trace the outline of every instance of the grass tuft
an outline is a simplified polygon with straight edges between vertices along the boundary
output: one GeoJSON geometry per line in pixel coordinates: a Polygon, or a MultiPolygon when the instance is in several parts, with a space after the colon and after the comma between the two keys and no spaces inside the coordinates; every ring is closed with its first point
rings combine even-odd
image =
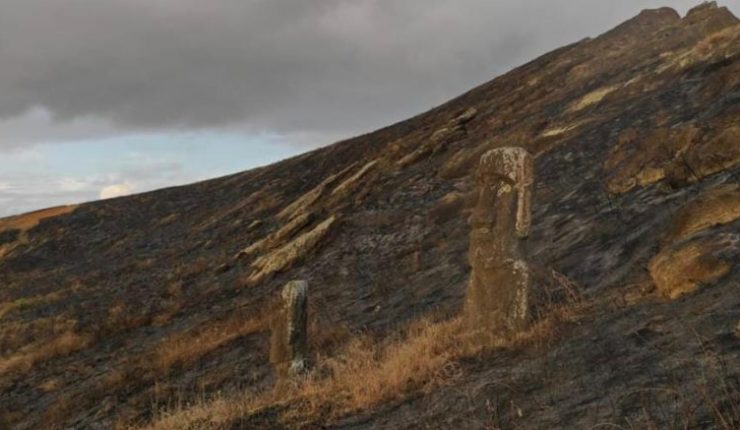
{"type": "Polygon", "coordinates": [[[190,429],[214,429],[227,428],[238,420],[261,415],[273,411],[279,411],[280,419],[291,426],[299,427],[318,422],[329,422],[347,414],[370,410],[379,404],[401,400],[413,392],[425,391],[453,382],[463,374],[458,361],[497,349],[547,344],[553,341],[564,324],[578,319],[585,309],[585,305],[575,304],[558,308],[524,332],[510,338],[501,338],[483,343],[483,337],[469,333],[460,318],[438,322],[426,319],[416,322],[408,328],[385,339],[376,339],[368,335],[354,336],[335,356],[319,356],[313,369],[305,378],[281,382],[263,393],[244,393],[230,397],[222,396],[190,407],[161,412],[153,423],[144,428],[151,430],[190,429]]]}
{"type": "Polygon", "coordinates": [[[176,366],[185,366],[191,364],[215,349],[240,337],[267,330],[270,322],[263,316],[249,318],[239,315],[226,320],[213,322],[206,326],[197,329],[176,334],[163,340],[154,351],[152,364],[155,370],[164,375],[172,368],[176,366]]]}

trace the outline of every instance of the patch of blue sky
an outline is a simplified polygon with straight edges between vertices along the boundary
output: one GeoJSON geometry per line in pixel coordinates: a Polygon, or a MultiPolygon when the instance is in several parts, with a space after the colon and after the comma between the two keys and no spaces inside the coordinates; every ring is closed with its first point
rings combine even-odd
{"type": "Polygon", "coordinates": [[[279,136],[271,135],[248,136],[239,134],[233,134],[209,132],[189,132],[172,134],[140,134],[114,137],[103,139],[48,144],[39,146],[44,172],[51,175],[76,176],[100,175],[127,170],[136,170],[149,167],[154,168],[158,165],[178,165],[189,178],[208,178],[241,171],[275,162],[295,154],[297,148],[286,143],[279,136]]]}

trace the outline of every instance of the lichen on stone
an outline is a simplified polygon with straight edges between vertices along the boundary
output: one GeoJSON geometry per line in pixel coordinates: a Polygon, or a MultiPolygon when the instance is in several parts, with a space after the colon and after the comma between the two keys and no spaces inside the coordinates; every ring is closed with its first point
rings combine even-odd
{"type": "Polygon", "coordinates": [[[275,232],[255,242],[242,250],[237,254],[237,258],[247,257],[263,251],[268,250],[293,236],[297,232],[311,221],[312,217],[312,213],[302,213],[283,226],[275,232]]]}
{"type": "Polygon", "coordinates": [[[251,284],[260,282],[275,273],[286,269],[313,250],[329,232],[337,219],[336,215],[332,215],[314,227],[310,230],[284,245],[269,253],[258,257],[251,265],[253,272],[247,279],[247,283],[251,284]]]}

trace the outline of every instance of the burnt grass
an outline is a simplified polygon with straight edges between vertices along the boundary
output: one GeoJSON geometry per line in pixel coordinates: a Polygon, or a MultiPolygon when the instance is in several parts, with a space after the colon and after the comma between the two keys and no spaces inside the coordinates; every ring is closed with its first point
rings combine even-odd
{"type": "MultiPolygon", "coordinates": [[[[275,382],[268,360],[268,333],[261,331],[236,338],[190,361],[159,372],[151,364],[153,352],[163,340],[238,315],[257,316],[288,279],[309,280],[311,317],[328,327],[383,336],[427,315],[451,316],[460,312],[467,285],[468,216],[474,197],[476,159],[485,149],[514,144],[526,146],[535,156],[536,189],[533,204],[533,231],[526,244],[530,260],[575,282],[592,305],[589,312],[545,343],[461,360],[456,378],[430,392],[414,392],[369,411],[312,425],[319,428],[734,428],[740,399],[740,345],[735,327],[740,321],[740,272],[737,267],[740,220],[711,227],[701,234],[735,238],[720,254],[733,266],[727,274],[673,301],[658,296],[652,288],[648,262],[660,251],[680,209],[716,186],[738,183],[737,141],[712,153],[724,161],[720,169],[705,169],[679,186],[660,179],[615,192],[609,185],[632,162],[661,167],[676,156],[669,144],[647,141],[655,130],[695,126],[699,131],[688,151],[740,126],[740,69],[737,19],[724,9],[708,5],[682,18],[668,9],[645,12],[605,34],[553,51],[449,102],[404,122],[261,168],[195,184],[82,205],[70,213],[45,219],[28,232],[0,231],[0,245],[10,249],[0,259],[0,303],[46,297],[12,309],[0,318],[0,357],[10,357],[60,334],[59,325],[94,340],[89,346],[37,362],[29,369],[0,373],[0,428],[103,428],[148,422],[160,410],[226,393],[263,390],[275,382]],[[342,181],[372,160],[380,161],[343,196],[323,195],[307,208],[318,222],[333,214],[339,219],[320,243],[288,267],[255,284],[244,281],[252,273],[251,260],[235,258],[239,251],[285,225],[276,214],[330,176],[349,168],[342,181]],[[431,143],[434,131],[454,125],[455,131],[413,162],[400,168],[395,161],[431,143]],[[673,61],[719,32],[731,42],[720,38],[684,63],[673,61]],[[574,109],[587,94],[613,85],[617,88],[596,102],[574,109]],[[472,120],[454,122],[468,108],[476,108],[472,120]],[[630,130],[637,139],[619,140],[630,130]]],[[[234,428],[280,428],[280,413],[266,413],[234,422],[234,428]]]]}

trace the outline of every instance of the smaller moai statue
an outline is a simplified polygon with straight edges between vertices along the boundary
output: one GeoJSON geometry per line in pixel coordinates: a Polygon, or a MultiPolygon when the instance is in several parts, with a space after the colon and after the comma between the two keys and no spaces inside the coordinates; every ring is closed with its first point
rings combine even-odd
{"type": "Polygon", "coordinates": [[[525,149],[518,147],[502,147],[487,152],[481,157],[477,180],[478,200],[471,217],[471,228],[469,248],[469,258],[471,273],[465,306],[465,318],[471,329],[487,336],[505,336],[526,328],[530,319],[529,302],[531,278],[522,243],[529,233],[531,221],[531,203],[534,178],[533,157],[525,149]]]}
{"type": "Polygon", "coordinates": [[[287,283],[282,290],[278,305],[271,319],[271,337],[270,360],[280,377],[289,377],[305,372],[307,368],[308,347],[307,336],[307,298],[308,282],[301,280],[296,280],[287,283]]]}

